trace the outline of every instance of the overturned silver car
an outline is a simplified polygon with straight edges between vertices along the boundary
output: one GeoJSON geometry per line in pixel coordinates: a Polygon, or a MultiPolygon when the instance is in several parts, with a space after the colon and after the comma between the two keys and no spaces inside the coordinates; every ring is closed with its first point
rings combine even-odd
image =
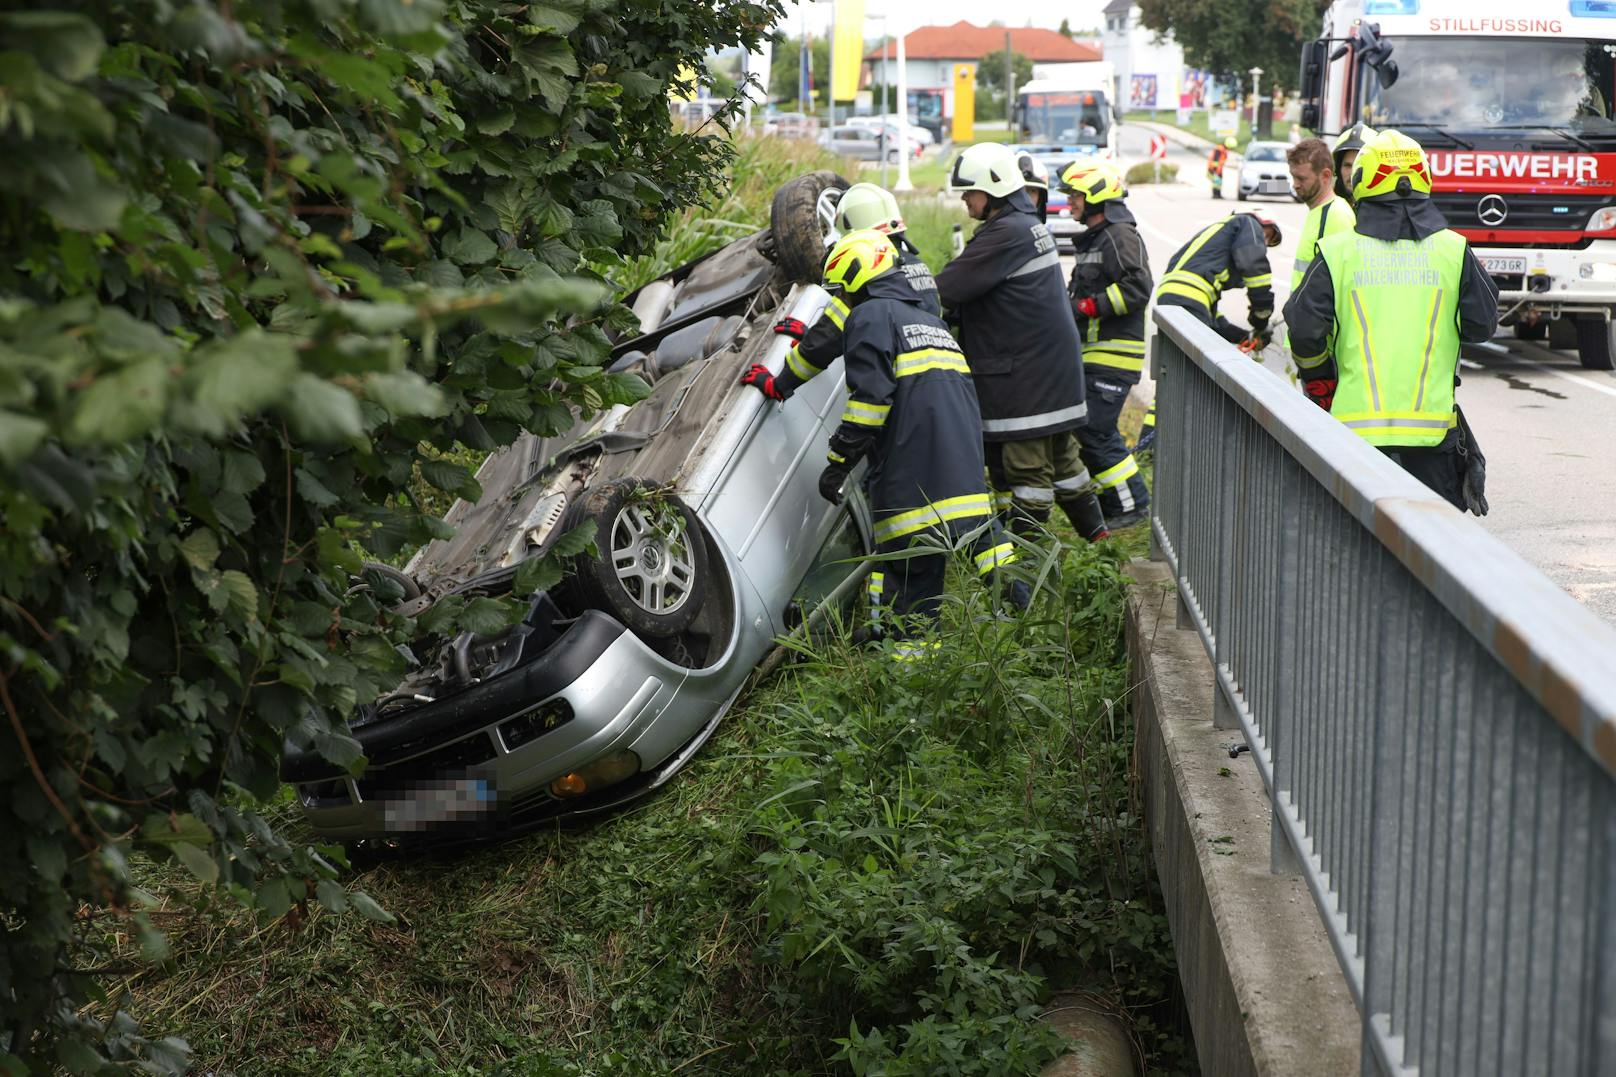
{"type": "Polygon", "coordinates": [[[343,841],[430,837],[462,840],[613,806],[660,786],[699,750],[772,642],[818,610],[855,594],[871,547],[869,510],[855,491],[839,508],[820,498],[816,485],[829,433],[839,421],[847,390],[838,370],[814,380],[786,408],[737,383],[753,361],[780,371],[790,341],[769,331],[784,316],[814,321],[828,297],[816,284],[825,230],[820,195],[847,183],[832,173],[812,173],[780,188],[770,226],[646,286],[629,298],[641,322],[640,335],[615,346],[613,368],[639,370],[653,386],[648,399],[604,412],[555,438],[525,437],[483,463],[478,503],[458,502],[448,515],[456,536],[429,544],[392,581],[404,592],[403,610],[418,615],[446,596],[505,594],[523,560],[541,555],[577,523],[595,521],[597,553],[579,554],[568,580],[532,598],[526,619],[502,635],[417,640],[414,667],[397,690],[359,708],[349,723],[369,762],[357,779],[340,772],[309,747],[288,743],[282,775],[295,785],[303,813],[320,835],[343,841]]]}

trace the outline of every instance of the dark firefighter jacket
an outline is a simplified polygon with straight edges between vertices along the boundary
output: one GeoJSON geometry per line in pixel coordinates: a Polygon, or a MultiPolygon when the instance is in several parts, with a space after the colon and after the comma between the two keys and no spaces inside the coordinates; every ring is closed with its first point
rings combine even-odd
{"type": "MultiPolygon", "coordinates": [[[[1294,358],[1304,380],[1337,379],[1338,372],[1331,353],[1335,334],[1335,286],[1324,258],[1315,257],[1296,292],[1288,300],[1284,312],[1294,358]]],[[[1448,226],[1444,216],[1428,198],[1392,200],[1370,199],[1357,203],[1355,231],[1368,237],[1388,241],[1403,239],[1423,240],[1448,226]]],[[[1489,340],[1497,327],[1497,288],[1472,251],[1466,248],[1457,304],[1458,333],[1461,342],[1480,343],[1489,340]]],[[[1425,331],[1425,326],[1411,327],[1411,338],[1425,331]]]]}
{"type": "Polygon", "coordinates": [[[1016,191],[999,213],[983,223],[961,252],[936,278],[941,300],[958,317],[963,344],[980,398],[984,438],[991,442],[1027,440],[1074,429],[1086,421],[1081,345],[1065,291],[1054,239],[1037,218],[1025,191],[1016,191]]]}
{"type": "Polygon", "coordinates": [[[846,317],[844,363],[850,395],[840,424],[830,439],[830,461],[850,464],[865,456],[870,459],[869,490],[878,543],[900,539],[938,523],[973,527],[991,514],[986,487],[978,402],[966,358],[941,319],[925,310],[901,273],[890,273],[867,284],[846,317]]]}
{"type": "Polygon", "coordinates": [[[1145,316],[1153,285],[1148,256],[1131,211],[1120,201],[1103,202],[1104,216],[1101,222],[1074,237],[1075,262],[1068,289],[1083,345],[1083,360],[1087,371],[1102,368],[1130,383],[1139,381],[1145,354],[1145,316]],[[1077,310],[1079,299],[1094,298],[1099,316],[1091,319],[1077,310]]]}
{"type": "Polygon", "coordinates": [[[1204,229],[1172,255],[1156,293],[1157,303],[1202,309],[1226,336],[1230,336],[1233,325],[1216,314],[1218,301],[1224,288],[1245,287],[1253,323],[1266,323],[1274,312],[1272,280],[1263,228],[1255,214],[1237,213],[1204,229]]]}
{"type": "MultiPolygon", "coordinates": [[[[786,367],[775,379],[777,388],[787,396],[827,368],[834,360],[843,354],[843,327],[849,307],[840,296],[833,296],[818,319],[808,329],[800,343],[788,353],[786,367]]],[[[936,283],[929,269],[905,236],[894,237],[899,253],[899,266],[907,281],[917,294],[923,309],[934,315],[941,316],[936,283]]]]}

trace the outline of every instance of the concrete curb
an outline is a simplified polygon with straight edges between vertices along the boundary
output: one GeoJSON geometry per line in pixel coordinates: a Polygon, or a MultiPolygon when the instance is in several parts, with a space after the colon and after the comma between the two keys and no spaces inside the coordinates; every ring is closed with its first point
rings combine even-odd
{"type": "Polygon", "coordinates": [[[1213,673],[1197,632],[1176,628],[1176,598],[1169,569],[1159,563],[1135,562],[1127,568],[1135,583],[1130,589],[1127,630],[1136,735],[1136,758],[1153,851],[1202,1072],[1220,1077],[1355,1074],[1360,1072],[1360,1019],[1311,897],[1301,877],[1270,874],[1271,805],[1250,755],[1231,760],[1226,746],[1241,739],[1240,733],[1212,729],[1213,673]]]}

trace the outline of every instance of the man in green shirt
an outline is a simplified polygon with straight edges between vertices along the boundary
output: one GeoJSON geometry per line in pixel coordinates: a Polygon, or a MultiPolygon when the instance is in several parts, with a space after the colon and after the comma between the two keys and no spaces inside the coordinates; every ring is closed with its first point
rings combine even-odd
{"type": "Polygon", "coordinates": [[[1292,293],[1298,288],[1307,269],[1314,257],[1318,240],[1333,233],[1352,230],[1355,220],[1351,204],[1336,195],[1334,166],[1329,148],[1320,138],[1306,138],[1287,150],[1287,159],[1294,192],[1309,208],[1298,243],[1290,286],[1292,293]]]}
{"type": "Polygon", "coordinates": [[[1353,230],[1323,237],[1301,284],[1284,308],[1294,353],[1308,397],[1463,512],[1467,506],[1455,391],[1461,342],[1486,342],[1497,325],[1497,290],[1462,236],[1452,230],[1430,199],[1431,179],[1425,153],[1415,140],[1395,130],[1382,130],[1368,141],[1356,160],[1351,184],[1357,216],[1353,230]]]}

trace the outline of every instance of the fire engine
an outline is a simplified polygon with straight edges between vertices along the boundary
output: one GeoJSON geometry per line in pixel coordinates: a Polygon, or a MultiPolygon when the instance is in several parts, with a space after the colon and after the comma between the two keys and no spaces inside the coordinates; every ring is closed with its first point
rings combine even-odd
{"type": "Polygon", "coordinates": [[[1607,371],[1616,364],[1616,159],[1616,0],[1548,0],[1535,4],[1488,0],[1344,0],[1326,8],[1321,36],[1303,45],[1300,84],[1302,124],[1328,140],[1356,122],[1397,129],[1421,142],[1429,153],[1435,201],[1452,228],[1464,235],[1499,288],[1501,320],[1523,339],[1551,338],[1555,346],[1575,346],[1584,367],[1607,371]]]}

